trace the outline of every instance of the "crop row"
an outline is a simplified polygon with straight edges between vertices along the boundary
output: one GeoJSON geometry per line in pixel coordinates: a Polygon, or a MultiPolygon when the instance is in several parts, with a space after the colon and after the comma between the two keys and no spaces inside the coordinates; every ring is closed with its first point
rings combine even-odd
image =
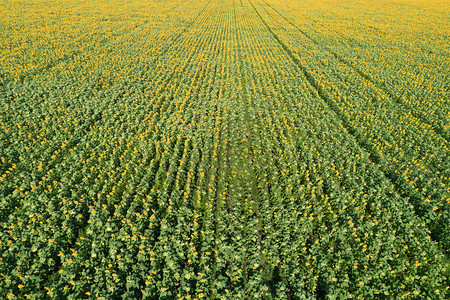
{"type": "MultiPolygon", "coordinates": [[[[239,298],[371,298],[379,294],[396,298],[409,295],[425,298],[445,297],[447,284],[444,248],[448,243],[448,207],[445,186],[449,182],[446,138],[390,100],[391,95],[310,39],[299,38],[298,28],[264,2],[228,0],[220,3],[204,1],[175,2],[113,1],[60,7],[69,16],[62,27],[77,36],[76,30],[86,30],[85,38],[65,37],[75,44],[65,50],[77,53],[40,72],[32,71],[53,60],[53,54],[43,52],[33,68],[16,70],[16,61],[3,65],[0,117],[0,223],[0,298],[142,299],[239,298]],[[406,179],[423,176],[411,184],[406,179]]],[[[36,14],[48,21],[56,18],[43,2],[36,14]]],[[[64,36],[56,27],[45,33],[50,41],[64,36]]],[[[7,19],[14,33],[20,21],[7,19]]],[[[13,42],[4,35],[2,45],[13,42]]],[[[22,53],[15,58],[34,59],[22,53]]]]}
{"type": "Polygon", "coordinates": [[[427,223],[435,238],[447,249],[449,244],[448,236],[449,226],[449,177],[448,144],[447,140],[425,123],[416,117],[407,109],[393,101],[389,94],[359,74],[355,69],[332,56],[310,40],[298,39],[298,31],[278,14],[265,9],[259,9],[262,16],[279,40],[284,45],[294,61],[300,66],[310,82],[324,100],[336,113],[346,127],[356,138],[359,144],[371,154],[372,159],[395,185],[399,193],[409,198],[419,216],[427,223]]]}

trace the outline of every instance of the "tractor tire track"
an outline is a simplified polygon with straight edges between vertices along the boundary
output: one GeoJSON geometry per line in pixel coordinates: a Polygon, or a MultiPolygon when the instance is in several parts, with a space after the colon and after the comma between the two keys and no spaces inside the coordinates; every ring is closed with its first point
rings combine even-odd
{"type": "MultiPolygon", "coordinates": [[[[302,72],[309,84],[317,93],[322,100],[339,119],[348,133],[353,136],[353,137],[360,148],[365,150],[370,154],[369,156],[370,160],[374,163],[388,181],[392,183],[397,193],[402,197],[409,200],[409,202],[413,205],[415,213],[419,218],[423,218],[423,214],[419,212],[423,210],[420,197],[410,192],[404,190],[399,182],[401,178],[395,173],[384,168],[380,164],[381,158],[377,153],[373,145],[360,138],[359,135],[342,113],[337,105],[333,103],[327,91],[323,88],[321,86],[314,77],[308,70],[294,55],[288,47],[278,36],[267,23],[256,8],[253,3],[249,0],[249,2],[264,25],[281,47],[302,72]]],[[[441,238],[436,237],[438,234],[429,228],[432,233],[431,238],[441,244],[441,238]]]]}
{"type": "MultiPolygon", "coordinates": [[[[337,60],[343,64],[347,66],[357,73],[358,75],[372,84],[378,89],[381,90],[388,95],[392,103],[396,105],[401,107],[401,109],[411,112],[412,115],[423,123],[429,125],[436,134],[444,139],[448,142],[450,141],[450,136],[439,127],[435,125],[425,117],[413,109],[409,107],[400,100],[405,94],[409,94],[408,90],[403,90],[401,95],[397,97],[386,86],[386,84],[378,82],[370,76],[371,75],[366,74],[357,67],[350,62],[344,59],[342,56],[331,50],[326,46],[320,43],[299,27],[287,18],[271,5],[264,0],[262,0],[264,3],[279,15],[287,22],[299,31],[303,35],[311,41],[322,50],[330,54],[337,60]]],[[[263,9],[269,14],[264,6],[263,9]]]]}

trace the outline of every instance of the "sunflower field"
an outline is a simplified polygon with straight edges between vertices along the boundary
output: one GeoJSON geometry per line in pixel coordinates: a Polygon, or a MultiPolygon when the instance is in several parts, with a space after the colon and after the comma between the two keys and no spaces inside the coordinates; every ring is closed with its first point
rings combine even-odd
{"type": "Polygon", "coordinates": [[[433,299],[450,298],[450,2],[425,0],[219,0],[95,0],[4,0],[0,2],[0,299],[433,299]]]}

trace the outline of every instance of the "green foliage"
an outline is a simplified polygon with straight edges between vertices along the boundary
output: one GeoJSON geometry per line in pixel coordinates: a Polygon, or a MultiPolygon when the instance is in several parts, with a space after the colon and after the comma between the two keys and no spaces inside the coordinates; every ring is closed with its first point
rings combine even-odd
{"type": "MultiPolygon", "coordinates": [[[[372,45],[377,41],[368,39],[362,23],[360,36],[347,37],[326,15],[316,17],[338,31],[321,34],[315,26],[302,23],[300,2],[232,1],[218,2],[142,1],[51,4],[36,0],[39,9],[30,10],[25,3],[0,4],[9,8],[12,16],[2,14],[9,36],[3,35],[0,46],[12,56],[1,55],[0,92],[0,298],[37,299],[306,299],[381,298],[445,299],[449,294],[449,176],[448,129],[445,124],[448,107],[441,99],[443,78],[429,77],[436,84],[422,105],[422,93],[407,83],[413,73],[421,74],[408,55],[387,49],[383,54],[395,53],[409,73],[403,75],[387,66],[388,57],[379,66],[365,59],[351,60],[360,54],[376,55],[365,48],[349,50],[348,45],[372,45]],[[397,86],[410,91],[399,96],[397,86]],[[61,52],[55,53],[52,45],[61,45],[61,52]],[[345,43],[336,40],[343,33],[345,43]],[[62,14],[49,13],[57,8],[62,14]]],[[[319,11],[332,8],[314,1],[301,1],[319,11]]],[[[439,52],[428,65],[436,66],[446,52],[439,52]]],[[[332,9],[340,16],[341,3],[332,9]]]]}

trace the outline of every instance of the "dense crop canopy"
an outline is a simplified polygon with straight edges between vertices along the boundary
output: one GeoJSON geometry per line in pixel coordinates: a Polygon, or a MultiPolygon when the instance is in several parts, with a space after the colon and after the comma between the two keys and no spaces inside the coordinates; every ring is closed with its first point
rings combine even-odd
{"type": "Polygon", "coordinates": [[[0,2],[0,299],[342,299],[383,298],[444,299],[449,297],[450,201],[450,170],[449,9],[447,1],[403,0],[363,1],[272,0],[66,1],[29,0],[0,2]]]}

